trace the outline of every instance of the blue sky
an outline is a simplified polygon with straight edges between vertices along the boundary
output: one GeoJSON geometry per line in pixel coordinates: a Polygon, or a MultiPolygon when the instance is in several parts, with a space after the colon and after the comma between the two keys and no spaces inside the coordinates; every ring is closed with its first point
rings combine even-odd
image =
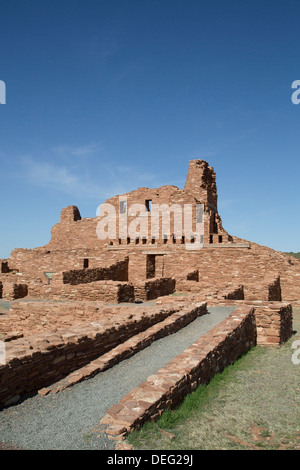
{"type": "Polygon", "coordinates": [[[94,217],[99,204],[109,197],[143,186],[157,187],[168,183],[183,188],[190,159],[203,158],[213,166],[217,174],[219,209],[225,229],[231,234],[283,251],[300,251],[299,234],[300,106],[292,103],[292,82],[300,79],[299,54],[300,31],[299,24],[300,4],[299,0],[209,0],[147,0],[50,0],[0,0],[0,79],[6,83],[6,105],[0,105],[0,158],[1,182],[0,257],[8,257],[12,248],[31,248],[49,243],[51,227],[59,221],[61,209],[71,204],[77,205],[83,217],[94,217]]]}

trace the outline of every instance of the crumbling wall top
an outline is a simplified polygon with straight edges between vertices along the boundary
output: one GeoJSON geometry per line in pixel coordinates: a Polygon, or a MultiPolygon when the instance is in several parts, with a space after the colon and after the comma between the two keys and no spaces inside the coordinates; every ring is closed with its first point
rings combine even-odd
{"type": "Polygon", "coordinates": [[[61,215],[60,222],[63,223],[68,223],[76,221],[81,220],[81,215],[79,210],[76,206],[72,205],[71,206],[61,209],[61,215]]]}

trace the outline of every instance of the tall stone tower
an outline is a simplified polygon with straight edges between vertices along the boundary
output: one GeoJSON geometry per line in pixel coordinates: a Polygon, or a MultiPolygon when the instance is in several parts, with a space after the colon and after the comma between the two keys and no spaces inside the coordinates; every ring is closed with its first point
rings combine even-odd
{"type": "Polygon", "coordinates": [[[216,175],[213,168],[209,166],[207,162],[203,160],[189,160],[189,168],[184,189],[190,193],[199,201],[205,205],[208,209],[212,209],[217,214],[217,196],[216,175]]]}
{"type": "Polygon", "coordinates": [[[205,222],[204,231],[204,242],[210,244],[217,244],[232,241],[232,237],[223,229],[221,217],[218,213],[217,202],[217,196],[216,175],[213,167],[209,166],[207,162],[199,159],[200,160],[189,160],[189,168],[184,189],[195,197],[197,201],[198,201],[204,205],[204,218],[205,222]]]}

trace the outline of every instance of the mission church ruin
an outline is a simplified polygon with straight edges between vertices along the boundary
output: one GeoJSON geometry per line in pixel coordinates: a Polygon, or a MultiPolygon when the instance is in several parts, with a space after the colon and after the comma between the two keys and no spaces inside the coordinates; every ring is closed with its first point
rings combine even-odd
{"type": "MultiPolygon", "coordinates": [[[[62,209],[59,223],[52,228],[50,242],[43,247],[32,249],[15,249],[8,260],[1,260],[0,286],[3,299],[15,299],[19,297],[88,300],[134,300],[136,283],[153,280],[152,298],[157,288],[157,297],[163,291],[195,292],[200,293],[208,290],[221,292],[230,289],[240,288],[240,296],[247,300],[276,300],[297,301],[300,297],[299,261],[287,255],[228,234],[224,228],[218,211],[216,177],[214,170],[203,160],[191,160],[184,189],[173,186],[163,186],[158,189],[140,188],[124,195],[112,197],[105,202],[116,209],[117,225],[123,212],[135,204],[144,204],[146,213],[151,211],[151,205],[188,205],[195,208],[200,203],[204,209],[204,244],[201,250],[193,249],[194,234],[177,237],[174,228],[176,218],[172,213],[169,234],[164,234],[160,223],[157,237],[152,237],[150,225],[147,237],[130,238],[128,233],[113,240],[98,239],[96,226],[103,217],[82,218],[77,207],[71,206],[62,209]]],[[[126,214],[129,226],[133,218],[126,214]]],[[[121,231],[117,226],[117,235],[121,231]]]]}
{"type": "MultiPolygon", "coordinates": [[[[185,393],[202,380],[207,382],[215,370],[219,370],[255,344],[280,344],[292,335],[292,304],[300,303],[300,261],[288,255],[229,234],[223,227],[218,208],[216,176],[213,168],[204,160],[190,160],[184,189],[169,185],[153,189],[143,187],[108,199],[105,204],[115,209],[116,237],[107,239],[99,237],[99,225],[107,216],[101,213],[96,218],[82,218],[79,210],[75,205],[62,209],[59,223],[52,228],[50,241],[47,245],[33,249],[14,249],[9,258],[0,260],[0,298],[11,302],[10,314],[0,316],[0,333],[7,346],[8,363],[0,367],[0,406],[9,404],[25,393],[46,389],[100,357],[110,354],[109,365],[119,361],[115,348],[122,347],[123,355],[129,354],[130,347],[125,347],[127,341],[147,332],[149,327],[162,328],[163,323],[169,321],[166,335],[207,312],[207,305],[234,305],[236,309],[226,323],[205,339],[205,344],[217,349],[222,365],[212,366],[212,355],[208,359],[209,369],[204,369],[203,362],[196,376],[190,373],[185,393]],[[173,207],[189,206],[192,222],[190,232],[178,233],[176,214],[171,213],[168,234],[162,223],[162,214],[156,219],[155,236],[150,215],[155,205],[173,207]],[[130,215],[129,208],[135,205],[145,207],[139,222],[147,225],[147,231],[133,233],[128,229],[136,216],[130,215]],[[199,250],[194,230],[199,204],[202,208],[202,244],[199,250]],[[22,374],[14,372],[13,365],[17,358],[22,374]],[[127,221],[126,230],[119,225],[124,215],[127,221]]],[[[177,404],[180,387],[173,388],[167,401],[159,402],[160,410],[168,403],[177,404]]],[[[112,413],[108,421],[118,422],[119,417],[112,413]]],[[[145,420],[155,413],[144,409],[145,420]]],[[[134,427],[135,420],[126,429],[134,427]]]]}

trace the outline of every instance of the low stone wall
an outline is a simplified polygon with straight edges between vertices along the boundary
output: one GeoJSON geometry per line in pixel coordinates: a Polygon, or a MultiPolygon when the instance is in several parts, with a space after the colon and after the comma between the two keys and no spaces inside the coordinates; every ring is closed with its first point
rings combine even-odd
{"type": "Polygon", "coordinates": [[[28,288],[27,284],[10,282],[11,281],[6,281],[2,282],[2,298],[5,300],[12,300],[22,298],[27,296],[28,292],[28,288]]]}
{"type": "Polygon", "coordinates": [[[110,408],[100,423],[105,429],[110,438],[121,440],[134,429],[139,427],[147,421],[157,419],[165,409],[177,406],[187,394],[193,391],[201,384],[207,384],[216,373],[220,372],[244,353],[257,344],[263,345],[278,345],[289,339],[292,334],[292,307],[289,303],[267,302],[256,302],[252,305],[242,300],[240,304],[229,317],[209,331],[180,355],[176,357],[163,368],[136,387],[117,404],[110,408]]]}
{"type": "Polygon", "coordinates": [[[105,321],[94,322],[86,325],[76,325],[67,329],[52,331],[14,340],[6,343],[6,364],[0,367],[0,407],[10,404],[19,400],[20,396],[40,389],[58,381],[68,374],[107,352],[137,334],[178,311],[178,307],[155,307],[143,308],[136,307],[136,314],[132,316],[132,309],[124,308],[114,322],[109,318],[105,321]]]}
{"type": "Polygon", "coordinates": [[[0,273],[6,273],[10,272],[9,266],[8,265],[8,261],[6,260],[1,259],[0,262],[0,273]]]}
{"type": "Polygon", "coordinates": [[[189,282],[189,280],[199,282],[199,271],[197,270],[193,270],[195,271],[189,272],[187,273],[186,278],[189,282]]]}
{"type": "Polygon", "coordinates": [[[261,280],[255,278],[255,281],[244,284],[244,289],[245,299],[247,300],[278,301],[282,301],[281,292],[280,275],[275,275],[273,276],[269,276],[261,280]]]}
{"type": "Polygon", "coordinates": [[[29,290],[29,294],[31,298],[38,298],[60,300],[75,300],[80,301],[84,300],[89,301],[98,301],[115,303],[124,302],[134,302],[134,288],[131,284],[124,282],[105,280],[107,281],[98,281],[74,285],[70,284],[62,284],[56,281],[47,286],[40,287],[37,291],[29,290]]]}
{"type": "Polygon", "coordinates": [[[51,392],[56,393],[91,377],[112,367],[120,362],[133,356],[133,355],[149,346],[156,340],[176,332],[187,325],[200,316],[208,313],[206,303],[202,303],[185,307],[169,316],[164,320],[159,322],[142,332],[132,337],[128,340],[114,348],[105,354],[77,370],[61,380],[46,388],[40,389],[38,394],[45,395],[51,392]]]}
{"type": "Polygon", "coordinates": [[[222,296],[224,299],[233,300],[243,300],[244,298],[244,286],[238,286],[238,287],[225,290],[222,294],[222,296]]]}
{"type": "Polygon", "coordinates": [[[145,301],[155,299],[160,296],[172,294],[175,290],[176,283],[175,279],[165,278],[155,278],[145,281],[141,281],[134,284],[126,282],[107,280],[90,282],[79,284],[63,284],[57,275],[49,285],[37,285],[29,286],[29,298],[35,299],[74,300],[99,301],[112,303],[131,302],[138,300],[145,301]]]}
{"type": "MultiPolygon", "coordinates": [[[[266,301],[233,300],[235,301],[223,299],[225,300],[211,303],[215,305],[232,305],[232,303],[237,306],[242,306],[242,305],[255,307],[254,308],[257,330],[257,344],[262,345],[280,345],[282,344],[292,337],[293,331],[293,314],[292,305],[286,302],[266,301]]],[[[193,302],[197,301],[196,297],[189,300],[193,302]]]]}
{"type": "Polygon", "coordinates": [[[124,261],[120,261],[108,267],[79,269],[74,270],[66,271],[62,273],[62,279],[64,284],[70,284],[75,285],[84,283],[88,283],[101,280],[126,281],[128,280],[128,257],[126,257],[124,261]]]}
{"type": "Polygon", "coordinates": [[[233,285],[224,287],[218,289],[213,286],[208,288],[201,287],[201,285],[199,282],[192,280],[176,280],[176,292],[184,294],[195,294],[203,299],[214,299],[218,300],[227,299],[236,300],[240,300],[244,299],[244,286],[240,285],[233,285]]]}
{"type": "Polygon", "coordinates": [[[68,299],[72,299],[92,301],[100,301],[110,303],[134,302],[134,287],[126,282],[108,281],[98,281],[87,284],[82,284],[75,286],[71,286],[70,292],[67,294],[63,287],[58,295],[62,298],[68,299]],[[62,291],[64,293],[62,296],[62,291]]]}
{"type": "Polygon", "coordinates": [[[144,301],[155,299],[158,297],[168,295],[174,293],[176,283],[175,279],[167,278],[154,278],[146,281],[138,282],[134,284],[135,301],[139,300],[144,301]]]}
{"type": "MultiPolygon", "coordinates": [[[[55,382],[119,345],[124,345],[128,339],[173,315],[177,312],[194,308],[191,299],[183,301],[178,299],[173,303],[148,307],[142,306],[116,306],[109,308],[96,303],[77,303],[75,310],[69,302],[48,303],[48,317],[42,307],[47,308],[47,302],[15,302],[11,315],[15,315],[16,324],[11,319],[1,319],[1,329],[6,320],[10,327],[22,325],[23,332],[29,332],[42,325],[45,329],[39,333],[6,342],[6,352],[7,364],[0,366],[0,407],[17,400],[20,396],[45,387],[55,382]],[[39,315],[31,316],[35,308],[39,315]]],[[[255,344],[280,345],[292,336],[292,307],[289,303],[267,302],[234,301],[238,306],[229,317],[211,330],[167,366],[166,378],[160,381],[162,372],[158,372],[159,381],[150,379],[129,397],[125,397],[125,403],[129,402],[130,422],[126,428],[126,432],[150,418],[155,418],[165,406],[173,406],[187,393],[201,383],[205,383],[217,372],[229,364],[255,344]],[[142,416],[136,416],[136,410],[142,411],[142,416]],[[132,411],[130,407],[133,402],[137,403],[132,411]],[[179,379],[182,370],[185,374],[179,379]]],[[[126,405],[120,414],[111,412],[109,419],[118,424],[123,423],[126,405]]],[[[231,300],[224,300],[222,305],[233,304],[231,300]]]]}
{"type": "Polygon", "coordinates": [[[177,282],[180,281],[194,281],[199,282],[199,270],[197,269],[193,269],[195,270],[186,270],[182,272],[177,274],[176,277],[177,282]]]}
{"type": "MultiPolygon", "coordinates": [[[[24,301],[16,301],[12,303],[9,314],[1,317],[0,324],[0,328],[1,340],[8,341],[17,337],[25,337],[42,333],[54,332],[72,327],[78,324],[83,326],[95,323],[108,326],[109,324],[122,323],[129,316],[138,320],[139,322],[142,314],[149,316],[149,311],[155,313],[157,309],[164,310],[169,310],[169,305],[148,307],[143,305],[130,307],[129,306],[117,305],[109,306],[102,302],[64,301],[58,301],[52,300],[44,301],[24,301]]],[[[178,311],[178,305],[172,304],[173,311],[178,311]]],[[[185,304],[179,303],[180,307],[185,304]]]]}
{"type": "Polygon", "coordinates": [[[233,285],[229,282],[217,288],[215,283],[212,282],[211,286],[209,287],[202,283],[194,280],[187,280],[186,277],[182,278],[176,280],[176,290],[179,292],[205,293],[209,292],[216,298],[224,298],[236,300],[240,300],[244,299],[248,300],[273,301],[281,301],[281,287],[279,274],[273,276],[269,276],[263,279],[250,280],[241,285],[233,285]],[[214,295],[213,293],[215,292],[220,294],[214,295]]]}
{"type": "Polygon", "coordinates": [[[255,304],[255,314],[257,329],[257,344],[264,345],[279,345],[287,341],[292,335],[293,326],[292,325],[292,308],[291,304],[274,302],[265,303],[261,303],[261,306],[258,302],[255,304]]]}
{"type": "Polygon", "coordinates": [[[134,429],[140,427],[145,421],[157,419],[165,409],[177,406],[187,394],[194,390],[199,384],[207,384],[216,373],[220,372],[256,344],[256,328],[254,312],[254,308],[249,306],[237,307],[231,315],[195,342],[180,355],[176,357],[154,375],[150,376],[147,380],[136,387],[117,404],[109,409],[106,416],[99,422],[102,426],[108,425],[105,431],[109,435],[121,438],[134,429]]]}

